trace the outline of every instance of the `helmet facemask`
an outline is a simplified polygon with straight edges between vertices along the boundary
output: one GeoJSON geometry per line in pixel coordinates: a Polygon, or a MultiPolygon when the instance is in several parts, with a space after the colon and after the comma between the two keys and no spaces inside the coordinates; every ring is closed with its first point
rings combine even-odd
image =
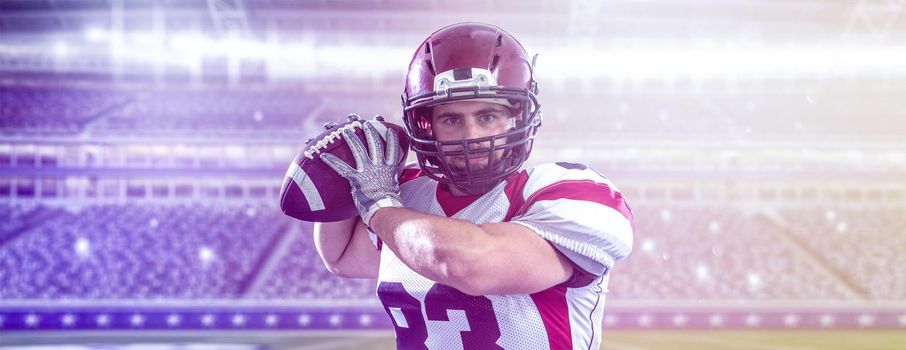
{"type": "Polygon", "coordinates": [[[420,166],[428,176],[440,182],[454,186],[462,192],[472,195],[485,193],[519,169],[528,157],[541,120],[540,107],[534,95],[524,90],[492,87],[486,90],[465,87],[448,90],[446,96],[437,99],[435,94],[428,96],[417,96],[410,101],[410,106],[404,109],[406,126],[410,134],[412,150],[416,153],[420,166]],[[505,97],[509,105],[518,108],[508,108],[513,125],[503,132],[495,135],[469,139],[442,141],[436,139],[432,131],[432,112],[434,107],[441,104],[460,101],[499,101],[505,97]],[[462,164],[457,165],[452,159],[458,159],[462,164]]]}
{"type": "Polygon", "coordinates": [[[453,186],[465,194],[481,194],[490,190],[519,169],[529,156],[536,133],[541,124],[541,109],[537,98],[538,88],[534,78],[534,62],[516,39],[498,27],[481,23],[459,23],[441,29],[430,35],[418,48],[412,58],[406,78],[406,86],[402,95],[403,117],[410,139],[411,148],[416,154],[421,168],[430,178],[453,186]],[[513,127],[493,128],[494,136],[483,133],[464,133],[463,137],[487,136],[469,139],[446,140],[449,134],[441,133],[444,141],[438,140],[432,127],[433,109],[442,104],[455,103],[462,101],[475,101],[501,104],[520,113],[509,113],[515,120],[513,127]]]}

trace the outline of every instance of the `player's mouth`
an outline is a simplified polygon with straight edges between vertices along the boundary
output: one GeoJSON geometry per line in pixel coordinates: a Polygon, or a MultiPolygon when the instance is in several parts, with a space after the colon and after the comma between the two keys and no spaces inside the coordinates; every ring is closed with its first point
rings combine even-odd
{"type": "Polygon", "coordinates": [[[480,162],[488,160],[487,159],[487,155],[482,155],[478,154],[480,155],[471,155],[467,157],[463,156],[455,156],[454,159],[461,162],[465,162],[466,159],[468,159],[470,163],[480,162]]]}

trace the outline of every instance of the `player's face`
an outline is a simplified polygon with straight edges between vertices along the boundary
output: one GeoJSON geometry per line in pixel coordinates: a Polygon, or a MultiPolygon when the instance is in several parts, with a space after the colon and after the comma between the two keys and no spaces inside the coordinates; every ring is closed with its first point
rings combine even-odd
{"type": "MultiPolygon", "coordinates": [[[[439,141],[453,141],[486,137],[503,133],[515,127],[515,118],[510,110],[501,104],[479,101],[458,101],[435,106],[433,110],[431,127],[435,139],[439,141]]],[[[469,143],[470,154],[468,160],[470,169],[482,169],[488,167],[490,141],[469,143]]],[[[464,155],[446,157],[447,163],[455,168],[466,169],[466,159],[464,155]]],[[[444,151],[458,151],[462,149],[462,145],[444,145],[444,151]]],[[[490,155],[495,157],[495,162],[499,161],[503,154],[503,150],[499,150],[490,155]]]]}

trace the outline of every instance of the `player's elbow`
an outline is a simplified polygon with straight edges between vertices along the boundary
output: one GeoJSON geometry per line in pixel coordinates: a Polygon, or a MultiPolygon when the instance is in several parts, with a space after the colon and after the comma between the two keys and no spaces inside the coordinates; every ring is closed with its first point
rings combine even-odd
{"type": "Polygon", "coordinates": [[[322,257],[322,262],[327,271],[334,275],[341,277],[347,277],[345,271],[339,266],[338,261],[330,261],[322,257]]]}
{"type": "Polygon", "coordinates": [[[467,264],[455,262],[446,264],[446,274],[444,283],[466,294],[475,296],[480,295],[484,295],[484,289],[482,285],[476,281],[473,267],[467,265],[467,264]]]}
{"type": "Polygon", "coordinates": [[[476,296],[488,294],[489,288],[483,270],[480,266],[480,260],[473,254],[458,251],[454,253],[441,254],[438,259],[440,262],[439,266],[443,266],[442,276],[444,280],[442,283],[453,287],[466,294],[476,296]]]}
{"type": "Polygon", "coordinates": [[[325,262],[325,266],[328,271],[333,275],[338,277],[351,278],[376,278],[377,275],[376,271],[372,271],[364,267],[348,266],[338,263],[329,264],[325,262]]]}

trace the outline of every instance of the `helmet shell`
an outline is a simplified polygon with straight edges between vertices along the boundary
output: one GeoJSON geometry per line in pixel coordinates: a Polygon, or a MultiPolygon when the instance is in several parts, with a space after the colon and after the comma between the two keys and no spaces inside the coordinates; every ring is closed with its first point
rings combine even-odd
{"type": "Polygon", "coordinates": [[[420,166],[428,176],[440,182],[450,184],[468,194],[480,194],[488,191],[521,167],[530,154],[534,138],[541,123],[541,106],[537,99],[538,89],[533,73],[533,65],[521,44],[512,36],[496,26],[480,23],[459,23],[441,29],[433,33],[418,47],[410,63],[402,99],[404,110],[403,117],[411,142],[412,150],[416,153],[420,166]],[[523,114],[517,118],[514,128],[498,135],[471,140],[437,141],[426,126],[430,124],[432,107],[439,104],[476,99],[513,106],[523,114]],[[484,169],[454,169],[446,160],[449,155],[442,146],[449,145],[469,149],[468,143],[489,143],[493,146],[487,153],[489,158],[497,151],[503,151],[503,157],[498,161],[491,160],[484,169]]]}

